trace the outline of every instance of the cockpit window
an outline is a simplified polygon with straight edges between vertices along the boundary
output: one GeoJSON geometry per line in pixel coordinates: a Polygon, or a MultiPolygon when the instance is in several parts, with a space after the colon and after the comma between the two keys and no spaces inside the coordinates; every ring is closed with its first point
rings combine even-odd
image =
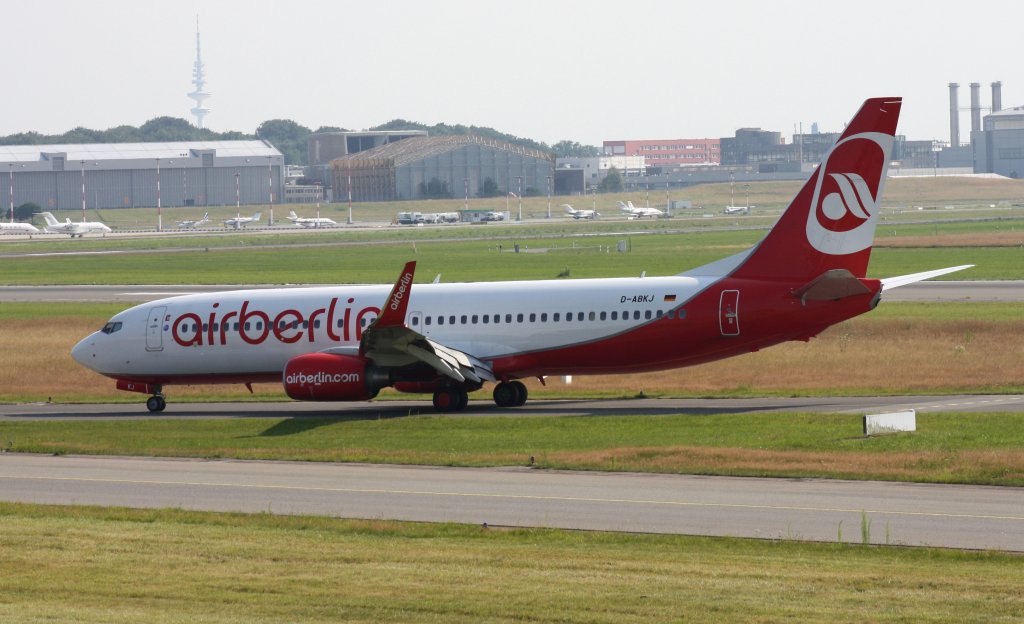
{"type": "Polygon", "coordinates": [[[114,333],[118,331],[122,328],[122,322],[116,322],[110,321],[101,329],[101,333],[110,334],[114,333]]]}

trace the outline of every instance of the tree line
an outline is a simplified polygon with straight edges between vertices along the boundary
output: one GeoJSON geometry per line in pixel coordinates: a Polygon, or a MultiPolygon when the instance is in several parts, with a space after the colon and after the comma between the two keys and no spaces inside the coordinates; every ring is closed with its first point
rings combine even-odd
{"type": "MultiPolygon", "coordinates": [[[[62,134],[48,135],[35,132],[18,133],[0,137],[0,145],[29,145],[62,144],[238,140],[262,139],[270,143],[283,154],[287,164],[308,165],[307,146],[308,137],[313,133],[346,130],[340,127],[322,126],[314,130],[287,119],[275,119],[262,122],[252,134],[235,131],[220,132],[197,128],[185,119],[163,116],[149,120],[138,127],[123,125],[104,130],[77,127],[62,134]]],[[[431,126],[401,119],[396,119],[369,129],[374,130],[426,130],[430,136],[462,135],[473,134],[551,153],[558,157],[600,155],[597,146],[584,145],[570,140],[562,140],[552,145],[500,132],[492,128],[440,123],[431,126]]]]}

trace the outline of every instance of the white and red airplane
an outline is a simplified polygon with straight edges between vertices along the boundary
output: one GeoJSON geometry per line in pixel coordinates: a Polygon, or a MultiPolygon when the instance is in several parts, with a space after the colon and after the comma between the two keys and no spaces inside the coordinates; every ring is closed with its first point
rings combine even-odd
{"type": "Polygon", "coordinates": [[[754,351],[786,341],[806,341],[832,325],[874,309],[887,289],[966,268],[961,266],[882,280],[865,278],[901,101],[897,98],[869,99],[766,237],[750,250],[678,275],[658,277],[413,285],[415,263],[408,262],[394,285],[249,290],[179,296],[134,307],[114,316],[103,329],[82,340],[71,352],[76,361],[115,380],[119,389],[151,394],[146,406],[153,412],[165,409],[163,387],[174,384],[280,382],[293,399],[319,401],[361,401],[374,398],[382,388],[431,393],[437,410],[462,410],[470,393],[491,381],[494,401],[503,408],[522,405],[528,397],[522,378],[649,371],[694,365],[754,351]]]}

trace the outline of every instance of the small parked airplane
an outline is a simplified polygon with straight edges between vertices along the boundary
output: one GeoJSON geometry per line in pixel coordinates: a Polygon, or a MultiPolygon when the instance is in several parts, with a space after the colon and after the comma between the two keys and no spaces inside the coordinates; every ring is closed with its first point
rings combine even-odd
{"type": "Polygon", "coordinates": [[[64,223],[60,223],[49,211],[40,213],[46,222],[45,230],[48,232],[66,234],[73,238],[74,236],[82,237],[87,233],[110,233],[113,231],[108,226],[100,222],[89,222],[85,221],[77,222],[72,222],[68,217],[64,223]]]}
{"type": "Polygon", "coordinates": [[[746,215],[750,214],[750,206],[726,206],[724,209],[724,214],[729,215],[746,215]]]}
{"type": "Polygon", "coordinates": [[[294,224],[298,225],[305,228],[312,228],[331,227],[339,225],[335,221],[329,218],[314,217],[306,218],[298,217],[296,213],[292,210],[287,218],[294,224]]]}
{"type": "Polygon", "coordinates": [[[194,229],[203,225],[209,222],[208,211],[201,219],[195,220],[185,220],[177,222],[177,226],[182,229],[194,229]]]}
{"type": "Polygon", "coordinates": [[[872,310],[889,289],[967,268],[959,266],[885,279],[866,278],[881,197],[901,107],[901,98],[868,99],[772,229],[753,248],[675,276],[474,283],[414,283],[415,262],[407,263],[394,285],[354,285],[246,290],[186,295],[146,303],[115,314],[103,328],[80,341],[71,351],[75,361],[115,380],[118,389],[149,394],[147,409],[160,412],[167,405],[162,388],[174,384],[278,382],[292,399],[316,401],[367,401],[387,386],[403,392],[432,393],[435,409],[454,412],[467,406],[468,393],[494,382],[493,399],[499,407],[519,407],[527,401],[527,388],[519,379],[550,376],[646,372],[694,365],[752,352],[787,341],[808,341],[828,327],[872,310]]]}
{"type": "Polygon", "coordinates": [[[664,212],[659,209],[646,207],[647,208],[638,208],[633,205],[631,201],[625,202],[626,203],[619,201],[618,204],[621,211],[627,213],[632,218],[652,217],[653,218],[664,216],[664,212]]]}
{"type": "Polygon", "coordinates": [[[41,232],[38,229],[30,223],[26,223],[10,221],[11,222],[0,222],[0,233],[21,234],[37,234],[41,232]]]}
{"type": "Polygon", "coordinates": [[[577,210],[568,204],[562,204],[566,212],[575,219],[595,219],[601,215],[595,210],[577,210]]]}
{"type": "Polygon", "coordinates": [[[262,212],[257,212],[251,217],[244,217],[238,216],[230,218],[224,221],[224,227],[232,227],[235,229],[239,229],[251,223],[258,223],[261,217],[262,212]]]}

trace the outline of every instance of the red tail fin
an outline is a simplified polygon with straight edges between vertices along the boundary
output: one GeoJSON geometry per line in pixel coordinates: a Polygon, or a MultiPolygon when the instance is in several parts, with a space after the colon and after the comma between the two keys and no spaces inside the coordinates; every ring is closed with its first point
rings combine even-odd
{"type": "Polygon", "coordinates": [[[416,261],[411,261],[406,264],[388,297],[375,324],[375,327],[403,327],[405,323],[406,312],[414,276],[416,261]]]}
{"type": "Polygon", "coordinates": [[[901,98],[872,98],[864,103],[835,145],[790,204],[778,222],[733,275],[740,278],[811,279],[833,269],[845,269],[857,277],[865,277],[878,216],[880,201],[901,106],[901,98]]]}

